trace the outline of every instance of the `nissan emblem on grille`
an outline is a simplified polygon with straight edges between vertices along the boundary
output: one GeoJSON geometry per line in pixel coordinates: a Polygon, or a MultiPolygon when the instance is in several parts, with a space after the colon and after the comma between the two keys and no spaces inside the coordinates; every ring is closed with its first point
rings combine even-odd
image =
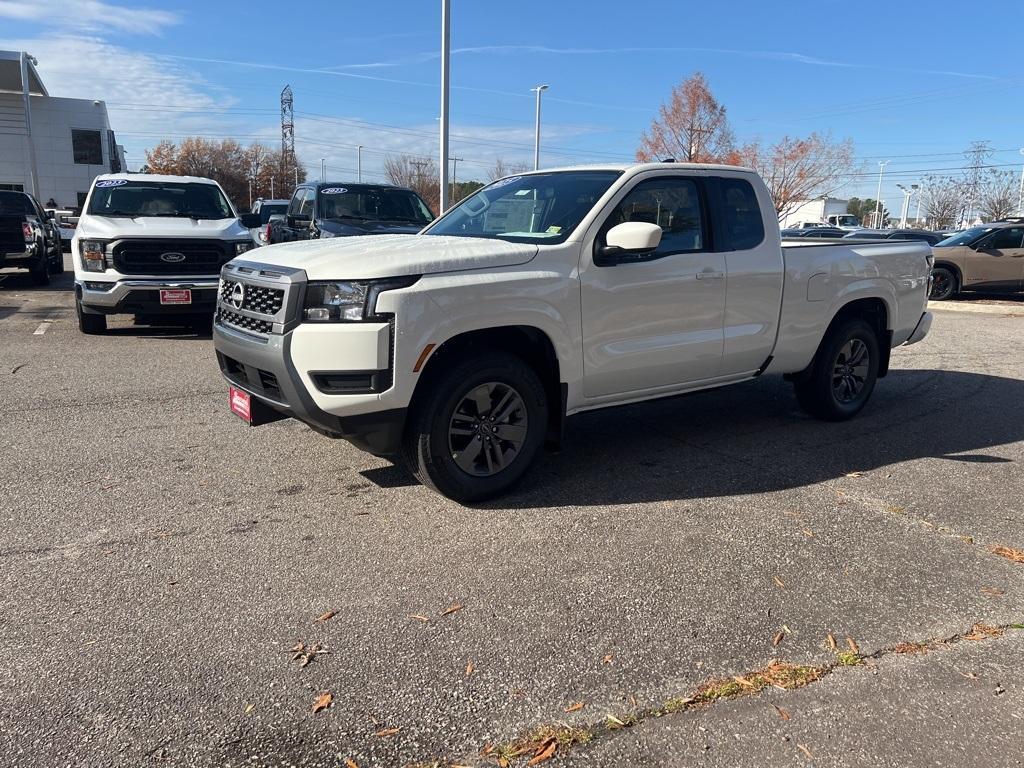
{"type": "Polygon", "coordinates": [[[237,309],[241,309],[243,306],[245,298],[245,287],[240,283],[235,283],[228,298],[228,302],[237,309]]]}
{"type": "Polygon", "coordinates": [[[161,254],[159,258],[163,261],[169,263],[179,263],[185,260],[185,254],[178,252],[167,252],[161,254]]]}

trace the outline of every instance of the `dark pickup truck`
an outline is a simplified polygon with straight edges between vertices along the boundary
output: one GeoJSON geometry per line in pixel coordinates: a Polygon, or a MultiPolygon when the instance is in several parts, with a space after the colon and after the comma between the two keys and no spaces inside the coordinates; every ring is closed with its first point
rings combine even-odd
{"type": "Polygon", "coordinates": [[[15,191],[0,191],[0,268],[14,267],[28,269],[34,285],[48,285],[51,275],[63,273],[63,258],[61,250],[59,230],[53,220],[34,197],[27,193],[15,191]]]}
{"type": "Polygon", "coordinates": [[[270,242],[275,243],[313,239],[359,235],[417,233],[434,219],[434,214],[420,196],[410,189],[390,185],[337,182],[304,183],[295,189],[285,215],[271,217],[270,242]]]}

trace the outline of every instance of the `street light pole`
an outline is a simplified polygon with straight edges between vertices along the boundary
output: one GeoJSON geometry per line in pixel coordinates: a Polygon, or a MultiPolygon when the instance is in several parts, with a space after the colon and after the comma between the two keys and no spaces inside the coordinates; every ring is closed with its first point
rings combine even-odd
{"type": "Polygon", "coordinates": [[[534,170],[539,170],[540,154],[540,137],[541,115],[541,96],[542,92],[551,86],[544,84],[530,90],[536,91],[535,131],[534,164],[534,170]]]}
{"type": "Polygon", "coordinates": [[[441,0],[441,94],[439,144],[439,214],[444,214],[448,207],[449,128],[450,56],[450,0],[441,0]]]}
{"type": "Polygon", "coordinates": [[[882,181],[884,169],[890,161],[886,160],[887,161],[879,161],[879,168],[880,166],[878,185],[876,195],[875,226],[877,229],[881,229],[881,203],[880,198],[882,181]]]}
{"type": "Polygon", "coordinates": [[[361,159],[362,145],[357,145],[357,181],[362,182],[362,166],[361,159]]]}
{"type": "Polygon", "coordinates": [[[326,162],[325,158],[321,158],[321,170],[320,181],[325,183],[326,179],[326,162]]]}
{"type": "MultiPolygon", "coordinates": [[[[1018,215],[1024,215],[1024,166],[1022,166],[1021,180],[1019,189],[1018,202],[1018,215]]],[[[1024,157],[1024,148],[1020,148],[1019,153],[1024,157]]]]}

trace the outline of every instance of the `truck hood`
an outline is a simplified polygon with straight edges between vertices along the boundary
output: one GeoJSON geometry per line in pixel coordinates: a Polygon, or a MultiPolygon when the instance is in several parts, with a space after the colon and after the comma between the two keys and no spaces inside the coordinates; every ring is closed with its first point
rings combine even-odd
{"type": "Polygon", "coordinates": [[[538,251],[537,246],[482,238],[421,235],[366,235],[270,245],[244,255],[240,260],[274,266],[303,269],[310,280],[372,279],[513,266],[530,262],[538,251]]]}
{"type": "Polygon", "coordinates": [[[215,220],[196,220],[185,217],[106,217],[90,215],[81,217],[76,233],[79,238],[113,239],[134,237],[155,238],[165,237],[172,238],[240,239],[249,238],[249,233],[236,218],[215,220]]]}

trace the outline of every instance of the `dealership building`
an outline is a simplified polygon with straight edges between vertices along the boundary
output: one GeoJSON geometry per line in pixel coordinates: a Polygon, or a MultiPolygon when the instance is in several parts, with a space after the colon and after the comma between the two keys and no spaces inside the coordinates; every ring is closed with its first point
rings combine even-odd
{"type": "Polygon", "coordinates": [[[105,102],[97,100],[51,97],[35,68],[35,60],[25,52],[0,51],[0,190],[15,190],[31,192],[45,205],[52,198],[61,209],[81,207],[95,175],[125,170],[124,149],[117,143],[109,122],[105,102]]]}

